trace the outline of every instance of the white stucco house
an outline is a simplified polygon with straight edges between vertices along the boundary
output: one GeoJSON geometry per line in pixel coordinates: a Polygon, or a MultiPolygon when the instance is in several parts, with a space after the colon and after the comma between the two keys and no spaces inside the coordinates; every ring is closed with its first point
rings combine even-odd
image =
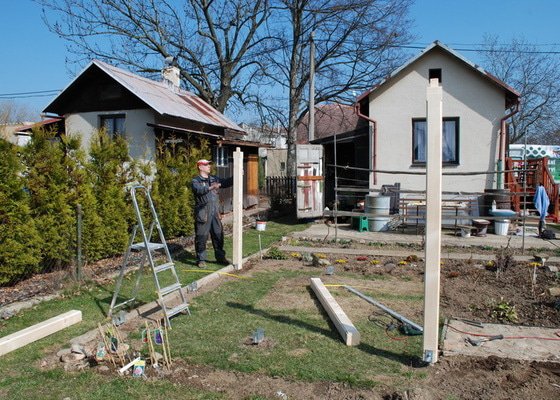
{"type": "MultiPolygon", "coordinates": [[[[430,79],[438,78],[443,92],[443,172],[462,172],[493,171],[498,168],[498,161],[504,159],[507,146],[506,121],[517,110],[520,96],[518,92],[454,50],[437,41],[427,47],[419,54],[393,72],[384,80],[357,98],[356,111],[370,126],[371,168],[379,170],[402,171],[425,171],[426,154],[425,150],[426,134],[426,91],[430,79]]],[[[486,189],[496,188],[496,174],[443,177],[443,191],[482,192],[486,189]]],[[[370,177],[369,187],[376,188],[398,181],[402,189],[419,190],[425,189],[425,175],[396,175],[373,173],[370,177]]]]}
{"type": "MultiPolygon", "coordinates": [[[[98,60],[92,60],[43,111],[60,123],[59,133],[69,135],[78,134],[82,136],[84,146],[88,146],[92,135],[103,127],[109,135],[120,135],[125,137],[128,143],[130,156],[136,159],[154,161],[157,156],[156,145],[163,143],[180,143],[186,147],[197,146],[202,138],[206,139],[211,147],[213,160],[217,169],[216,174],[222,177],[231,177],[233,169],[232,154],[237,146],[244,152],[245,166],[245,184],[244,207],[250,207],[258,202],[258,149],[262,143],[247,141],[244,129],[194,94],[180,87],[180,73],[178,67],[168,66],[162,70],[162,77],[158,80],[149,79],[98,60]]],[[[223,212],[232,210],[232,191],[229,187],[221,192],[223,212]]]]}

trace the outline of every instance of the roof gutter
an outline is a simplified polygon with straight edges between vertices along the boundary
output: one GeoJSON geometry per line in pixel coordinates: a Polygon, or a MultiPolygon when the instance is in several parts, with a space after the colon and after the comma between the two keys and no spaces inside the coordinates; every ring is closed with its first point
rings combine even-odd
{"type": "Polygon", "coordinates": [[[354,108],[356,113],[358,117],[366,120],[371,124],[373,124],[373,140],[371,152],[372,158],[372,167],[373,173],[372,171],[373,178],[369,180],[373,185],[377,184],[376,164],[377,154],[377,121],[361,113],[360,108],[360,101],[358,100],[355,104],[354,108]]]}
{"type": "Polygon", "coordinates": [[[512,112],[501,118],[500,123],[499,151],[499,156],[497,168],[498,172],[497,181],[497,189],[504,189],[504,184],[505,180],[503,174],[505,161],[506,145],[506,121],[512,117],[519,112],[519,103],[520,105],[519,98],[515,104],[512,112]]]}

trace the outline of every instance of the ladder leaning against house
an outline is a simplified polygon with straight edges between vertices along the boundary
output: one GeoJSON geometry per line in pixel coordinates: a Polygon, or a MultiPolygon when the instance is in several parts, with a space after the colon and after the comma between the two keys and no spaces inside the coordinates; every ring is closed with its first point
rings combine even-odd
{"type": "Polygon", "coordinates": [[[144,267],[147,260],[155,282],[160,306],[162,308],[166,324],[170,327],[170,317],[185,311],[190,314],[189,306],[182,288],[168,247],[154,206],[148,189],[141,185],[130,185],[130,191],[131,199],[133,204],[137,223],[133,228],[129,242],[117,280],[108,315],[110,318],[116,309],[135,302],[144,267]],[[116,304],[132,251],[142,252],[140,266],[136,273],[135,284],[131,298],[120,303],[116,304]],[[149,210],[150,224],[147,232],[138,202],[137,192],[143,191],[149,210]],[[163,262],[158,264],[154,253],[159,250],[163,250],[164,256],[163,262]],[[167,274],[165,286],[161,286],[160,274],[167,274]],[[154,232],[154,228],[156,228],[158,238],[157,242],[152,242],[152,236],[154,232]],[[136,243],[135,240],[139,230],[141,235],[141,241],[136,243]],[[173,307],[169,303],[174,303],[173,307]]]}
{"type": "Polygon", "coordinates": [[[527,163],[524,167],[524,160],[515,160],[511,158],[506,158],[506,168],[505,181],[506,187],[512,194],[512,207],[514,211],[519,212],[524,209],[533,209],[533,196],[538,185],[542,183],[545,188],[550,200],[549,215],[547,218],[557,223],[560,219],[560,185],[556,183],[548,166],[548,157],[527,159],[527,163]],[[526,178],[526,192],[523,191],[523,182],[526,178]]]}

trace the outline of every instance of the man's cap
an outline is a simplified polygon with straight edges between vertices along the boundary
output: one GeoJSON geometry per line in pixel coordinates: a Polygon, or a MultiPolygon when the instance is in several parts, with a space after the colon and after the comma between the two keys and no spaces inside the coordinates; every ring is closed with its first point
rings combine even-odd
{"type": "Polygon", "coordinates": [[[197,166],[203,165],[207,165],[212,164],[212,161],[210,161],[205,159],[201,159],[197,161],[197,166]]]}

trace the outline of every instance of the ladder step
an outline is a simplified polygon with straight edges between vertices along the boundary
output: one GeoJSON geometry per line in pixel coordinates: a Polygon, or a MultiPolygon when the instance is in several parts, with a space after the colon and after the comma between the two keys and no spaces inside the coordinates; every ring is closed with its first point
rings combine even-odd
{"type": "Polygon", "coordinates": [[[181,285],[178,281],[177,283],[171,285],[160,289],[160,293],[162,297],[168,294],[181,289],[181,285]]]}
{"type": "Polygon", "coordinates": [[[174,267],[174,263],[172,262],[168,262],[154,267],[154,271],[155,273],[159,273],[172,268],[174,267]]]}
{"type": "Polygon", "coordinates": [[[187,310],[188,312],[189,304],[187,303],[183,303],[185,304],[181,304],[171,309],[167,310],[166,315],[167,313],[168,318],[180,313],[185,310],[187,310]]]}
{"type": "MultiPolygon", "coordinates": [[[[166,246],[162,243],[155,243],[151,242],[149,243],[148,244],[148,249],[151,251],[162,249],[166,246]]],[[[134,250],[142,250],[146,247],[144,242],[140,242],[132,245],[131,244],[131,249],[134,250]]]]}

